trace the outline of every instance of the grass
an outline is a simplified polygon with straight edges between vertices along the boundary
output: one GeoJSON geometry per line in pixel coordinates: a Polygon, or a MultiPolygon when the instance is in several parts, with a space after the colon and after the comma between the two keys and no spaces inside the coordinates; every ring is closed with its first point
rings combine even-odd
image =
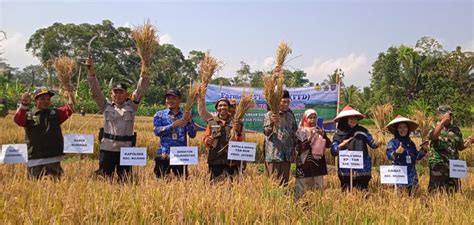
{"type": "MultiPolygon", "coordinates": [[[[330,167],[329,175],[325,177],[325,192],[308,192],[301,201],[295,202],[293,198],[294,178],[290,180],[289,187],[278,187],[276,183],[264,176],[262,164],[249,164],[244,176],[232,182],[228,181],[214,185],[210,184],[204,150],[199,165],[190,167],[190,176],[188,180],[170,178],[158,180],[154,178],[153,171],[154,162],[150,160],[146,167],[134,167],[136,183],[122,184],[94,178],[92,174],[98,167],[97,154],[81,159],[76,155],[71,155],[62,163],[65,173],[62,180],[57,182],[46,179],[36,182],[26,179],[26,169],[24,165],[0,165],[0,187],[3,191],[0,195],[0,220],[2,224],[83,224],[158,224],[251,224],[266,224],[270,223],[289,224],[472,224],[474,220],[474,176],[471,168],[467,178],[463,179],[462,192],[449,196],[441,194],[426,194],[428,179],[425,160],[419,166],[421,190],[412,199],[402,193],[396,193],[392,188],[380,184],[377,170],[374,166],[369,195],[363,192],[341,193],[337,176],[334,168],[330,167]]],[[[84,118],[75,113],[73,118],[62,125],[64,133],[96,133],[102,122],[102,115],[88,115],[84,118]]],[[[159,141],[152,132],[152,117],[137,117],[135,128],[138,133],[138,146],[146,146],[151,154],[157,148],[159,141]]],[[[9,116],[0,120],[0,127],[4,132],[0,136],[1,143],[23,143],[24,130],[12,123],[12,111],[9,116]]],[[[385,164],[384,145],[380,149],[372,151],[375,165],[385,164]]],[[[468,165],[473,166],[474,153],[472,149],[461,153],[461,158],[468,160],[468,165]]],[[[248,140],[263,144],[261,134],[247,134],[248,140]]],[[[201,145],[202,133],[196,138],[191,140],[190,145],[201,145]]],[[[328,155],[329,164],[333,164],[333,158],[328,155]]]]}

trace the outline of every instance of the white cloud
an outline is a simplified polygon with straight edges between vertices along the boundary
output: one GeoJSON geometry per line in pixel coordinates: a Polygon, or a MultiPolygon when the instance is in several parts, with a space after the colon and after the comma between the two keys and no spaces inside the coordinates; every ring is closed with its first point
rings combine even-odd
{"type": "Polygon", "coordinates": [[[263,70],[268,71],[272,69],[274,67],[275,63],[275,59],[272,57],[269,57],[265,58],[263,62],[260,66],[260,69],[263,70]]]}
{"type": "Polygon", "coordinates": [[[169,34],[166,34],[159,36],[159,43],[162,44],[174,44],[174,40],[172,36],[169,34]]]}
{"type": "Polygon", "coordinates": [[[474,39],[472,40],[471,40],[462,45],[461,44],[461,49],[463,52],[466,51],[474,52],[474,39]]]}
{"type": "Polygon", "coordinates": [[[345,83],[349,85],[353,84],[357,86],[367,86],[370,82],[370,75],[368,72],[370,69],[368,58],[363,54],[359,54],[351,53],[349,55],[337,58],[333,58],[327,59],[318,58],[314,59],[312,64],[304,69],[311,81],[316,83],[321,82],[330,74],[337,68],[341,68],[345,74],[345,83]]]}
{"type": "Polygon", "coordinates": [[[132,28],[132,26],[130,22],[126,22],[121,26],[123,27],[132,28]]]}
{"type": "Polygon", "coordinates": [[[16,32],[14,33],[7,33],[7,39],[2,41],[0,44],[1,51],[5,53],[1,56],[6,59],[7,63],[13,67],[22,68],[29,65],[34,64],[38,64],[41,62],[37,58],[33,57],[32,53],[26,51],[25,47],[28,40],[28,37],[21,33],[16,32]]]}

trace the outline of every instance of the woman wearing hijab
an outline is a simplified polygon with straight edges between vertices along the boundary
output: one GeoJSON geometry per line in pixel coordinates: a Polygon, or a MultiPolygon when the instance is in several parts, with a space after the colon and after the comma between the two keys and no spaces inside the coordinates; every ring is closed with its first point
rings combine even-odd
{"type": "MultiPolygon", "coordinates": [[[[368,184],[371,178],[371,173],[372,165],[371,158],[368,153],[368,146],[374,149],[378,147],[373,138],[366,128],[363,127],[358,124],[358,120],[364,118],[365,116],[356,110],[349,106],[345,106],[341,112],[336,117],[333,121],[338,122],[336,134],[335,132],[333,139],[331,146],[331,152],[333,156],[338,156],[340,150],[363,151],[363,169],[352,169],[353,173],[352,180],[354,187],[360,190],[368,190],[368,184]]],[[[350,169],[346,168],[338,168],[338,176],[340,180],[342,190],[345,191],[349,190],[350,186],[350,169]]]]}
{"type": "Polygon", "coordinates": [[[418,179],[416,171],[415,166],[417,160],[421,160],[425,155],[426,151],[422,149],[419,151],[417,150],[415,145],[409,136],[411,132],[415,131],[419,125],[416,122],[404,117],[399,115],[387,125],[387,129],[395,136],[387,144],[386,154],[389,160],[393,161],[393,165],[407,166],[408,184],[397,184],[397,186],[406,187],[408,190],[409,194],[411,194],[412,190],[418,186],[418,179]]]}
{"type": "Polygon", "coordinates": [[[297,153],[296,164],[296,174],[295,197],[298,198],[302,196],[306,190],[315,189],[323,190],[323,176],[327,174],[327,170],[326,161],[324,155],[324,150],[330,147],[331,142],[330,141],[323,129],[317,126],[317,121],[318,115],[316,111],[312,109],[308,109],[304,113],[299,125],[299,127],[296,133],[297,139],[296,149],[297,153]]]}

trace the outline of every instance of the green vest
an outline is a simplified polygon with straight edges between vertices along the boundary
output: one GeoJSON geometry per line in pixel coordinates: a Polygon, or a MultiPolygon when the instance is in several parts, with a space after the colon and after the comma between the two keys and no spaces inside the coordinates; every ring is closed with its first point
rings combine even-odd
{"type": "Polygon", "coordinates": [[[208,162],[209,165],[228,165],[227,155],[228,145],[230,138],[230,132],[232,128],[231,124],[229,119],[223,127],[217,122],[221,119],[214,117],[207,122],[211,127],[211,135],[213,139],[213,144],[209,147],[208,162]]]}
{"type": "Polygon", "coordinates": [[[64,155],[63,150],[63,138],[58,116],[56,109],[39,110],[35,108],[31,111],[27,112],[27,123],[25,128],[26,136],[26,142],[28,149],[28,159],[34,159],[47,158],[59,156],[64,155]]]}

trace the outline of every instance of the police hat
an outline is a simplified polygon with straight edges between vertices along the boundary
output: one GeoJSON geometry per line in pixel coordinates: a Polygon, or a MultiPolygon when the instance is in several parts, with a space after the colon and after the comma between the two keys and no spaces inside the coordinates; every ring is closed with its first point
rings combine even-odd
{"type": "Polygon", "coordinates": [[[119,89],[122,90],[127,91],[128,87],[129,86],[125,83],[123,82],[117,82],[113,84],[112,89],[113,90],[119,89]]]}

